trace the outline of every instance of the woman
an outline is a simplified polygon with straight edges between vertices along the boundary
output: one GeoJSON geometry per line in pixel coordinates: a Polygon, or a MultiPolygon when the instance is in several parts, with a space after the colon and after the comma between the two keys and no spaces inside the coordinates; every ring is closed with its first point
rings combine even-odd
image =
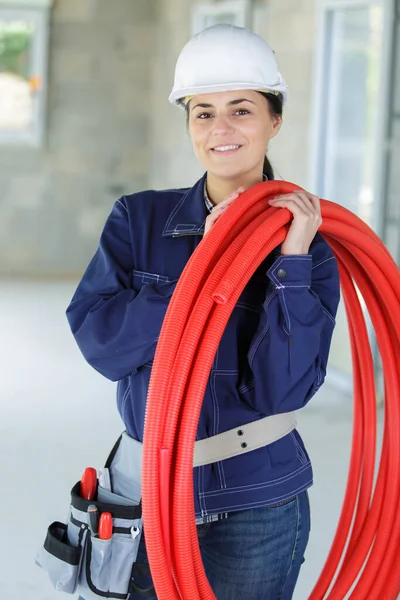
{"type": "MultiPolygon", "coordinates": [[[[192,188],[138,193],[118,199],[105,225],[98,250],[81,281],[67,312],[72,331],[86,360],[105,377],[118,382],[117,406],[130,436],[142,442],[147,389],[158,336],[175,284],[190,256],[226,208],[233,202],[240,202],[240,194],[265,179],[273,179],[273,171],[265,154],[270,140],[279,132],[287,89],[270,46],[252,32],[228,25],[216,25],[195,36],[184,48],[177,62],[171,102],[185,109],[188,129],[196,155],[206,173],[192,188]]],[[[310,193],[300,191],[270,200],[270,206],[286,208],[294,215],[286,240],[259,267],[244,291],[228,323],[213,364],[199,423],[198,440],[271,415],[297,410],[304,406],[321,386],[324,379],[339,297],[338,269],[332,251],[317,230],[322,222],[319,199],[310,193]]],[[[272,444],[233,458],[194,469],[195,505],[199,539],[206,574],[218,600],[288,600],[292,597],[309,538],[310,520],[307,489],[312,485],[312,467],[299,434],[293,431],[272,444]]],[[[139,560],[146,561],[145,543],[142,538],[139,560]]]]}

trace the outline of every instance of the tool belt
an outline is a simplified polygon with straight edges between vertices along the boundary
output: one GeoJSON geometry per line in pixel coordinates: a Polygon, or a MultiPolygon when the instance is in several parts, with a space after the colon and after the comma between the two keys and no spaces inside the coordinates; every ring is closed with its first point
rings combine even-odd
{"type": "MultiPolygon", "coordinates": [[[[80,481],[71,490],[71,499],[67,523],[55,522],[49,526],[45,541],[36,558],[36,563],[46,571],[52,584],[57,590],[72,594],[78,592],[87,600],[95,600],[100,597],[125,600],[132,592],[143,598],[155,597],[154,587],[141,588],[135,580],[136,574],[150,574],[148,565],[136,563],[142,532],[141,481],[143,444],[124,432],[117,441],[105,464],[111,485],[111,491],[98,483],[96,495],[92,501],[80,497],[80,481]],[[91,505],[95,506],[100,514],[107,512],[112,516],[112,536],[108,539],[101,539],[91,531],[88,509],[91,505]]],[[[285,436],[296,427],[295,413],[285,413],[264,418],[195,443],[194,466],[200,466],[249,452],[272,443],[285,436]]]]}
{"type": "Polygon", "coordinates": [[[156,595],[153,585],[146,589],[139,586],[134,579],[138,576],[150,575],[148,564],[137,564],[137,555],[142,533],[141,481],[141,466],[142,444],[130,437],[129,456],[126,451],[125,444],[121,444],[122,435],[114,447],[105,465],[109,473],[112,492],[98,484],[95,498],[88,500],[80,496],[80,482],[78,481],[71,490],[71,498],[67,522],[54,522],[49,526],[45,540],[36,557],[36,564],[45,570],[52,584],[57,590],[72,594],[79,593],[86,600],[98,600],[100,597],[125,600],[132,592],[144,598],[151,598],[156,595]],[[101,539],[90,531],[88,508],[92,505],[97,507],[99,514],[112,513],[112,536],[108,539],[101,539]]]}

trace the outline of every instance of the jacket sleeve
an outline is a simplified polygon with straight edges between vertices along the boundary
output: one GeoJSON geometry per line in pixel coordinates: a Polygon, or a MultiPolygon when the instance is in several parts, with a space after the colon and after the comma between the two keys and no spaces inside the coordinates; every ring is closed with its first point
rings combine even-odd
{"type": "Polygon", "coordinates": [[[168,305],[177,282],[157,282],[145,285],[137,292],[132,287],[133,269],[134,269],[127,208],[121,199],[115,203],[111,213],[106,222],[100,241],[99,247],[82,278],[67,310],[67,318],[76,341],[84,357],[93,368],[112,381],[117,381],[128,375],[136,372],[138,368],[153,358],[157,341],[168,305]]]}
{"type": "Polygon", "coordinates": [[[258,329],[251,343],[248,355],[248,363],[250,370],[246,377],[247,383],[243,385],[241,390],[255,408],[262,414],[275,414],[299,409],[307,403],[324,382],[328,358],[338,305],[340,298],[340,283],[337,262],[330,247],[319,233],[310,248],[310,255],[279,255],[268,272],[270,282],[263,308],[258,329]]]}

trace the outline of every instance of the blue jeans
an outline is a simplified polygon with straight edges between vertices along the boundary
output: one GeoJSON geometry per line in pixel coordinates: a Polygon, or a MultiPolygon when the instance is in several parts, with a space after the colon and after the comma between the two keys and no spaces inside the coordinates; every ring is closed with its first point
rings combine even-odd
{"type": "MultiPolygon", "coordinates": [[[[307,492],[302,492],[292,500],[284,504],[261,508],[243,510],[231,513],[228,519],[198,526],[198,536],[201,553],[206,574],[217,600],[291,600],[308,543],[310,528],[310,510],[307,492]]],[[[143,537],[137,559],[139,563],[148,562],[143,537]]],[[[138,585],[145,587],[151,584],[150,577],[137,578],[138,585]]],[[[137,594],[131,594],[128,600],[141,600],[137,594]]]]}

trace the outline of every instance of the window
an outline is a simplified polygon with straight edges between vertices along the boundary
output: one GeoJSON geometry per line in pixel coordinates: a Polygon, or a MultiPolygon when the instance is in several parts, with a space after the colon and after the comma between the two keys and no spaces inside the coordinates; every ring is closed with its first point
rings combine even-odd
{"type": "Polygon", "coordinates": [[[224,23],[231,24],[242,27],[249,27],[249,4],[248,0],[222,0],[215,4],[206,3],[195,5],[193,12],[192,29],[192,35],[196,34],[206,28],[216,24],[224,23]]]}
{"type": "MultiPolygon", "coordinates": [[[[320,196],[345,207],[356,214],[380,234],[383,197],[381,185],[383,157],[383,114],[387,109],[388,98],[386,81],[388,69],[387,44],[391,17],[388,4],[375,0],[321,0],[321,32],[318,53],[319,64],[316,85],[316,125],[314,145],[312,188],[320,196]]],[[[341,302],[336,321],[336,329],[332,342],[329,364],[329,376],[332,382],[345,389],[351,389],[351,352],[346,318],[343,302],[341,302]]],[[[367,317],[373,351],[376,355],[376,343],[367,317]]]]}
{"type": "Polygon", "coordinates": [[[48,31],[48,10],[42,7],[22,8],[3,8],[0,0],[0,144],[21,144],[38,146],[42,143],[45,115],[47,39],[48,31]]]}
{"type": "Polygon", "coordinates": [[[375,226],[373,214],[375,165],[377,159],[376,142],[380,96],[381,53],[383,29],[383,10],[379,3],[349,3],[344,5],[325,9],[324,21],[323,74],[320,80],[319,138],[317,155],[316,190],[322,196],[344,206],[362,218],[371,226],[375,226]]]}

